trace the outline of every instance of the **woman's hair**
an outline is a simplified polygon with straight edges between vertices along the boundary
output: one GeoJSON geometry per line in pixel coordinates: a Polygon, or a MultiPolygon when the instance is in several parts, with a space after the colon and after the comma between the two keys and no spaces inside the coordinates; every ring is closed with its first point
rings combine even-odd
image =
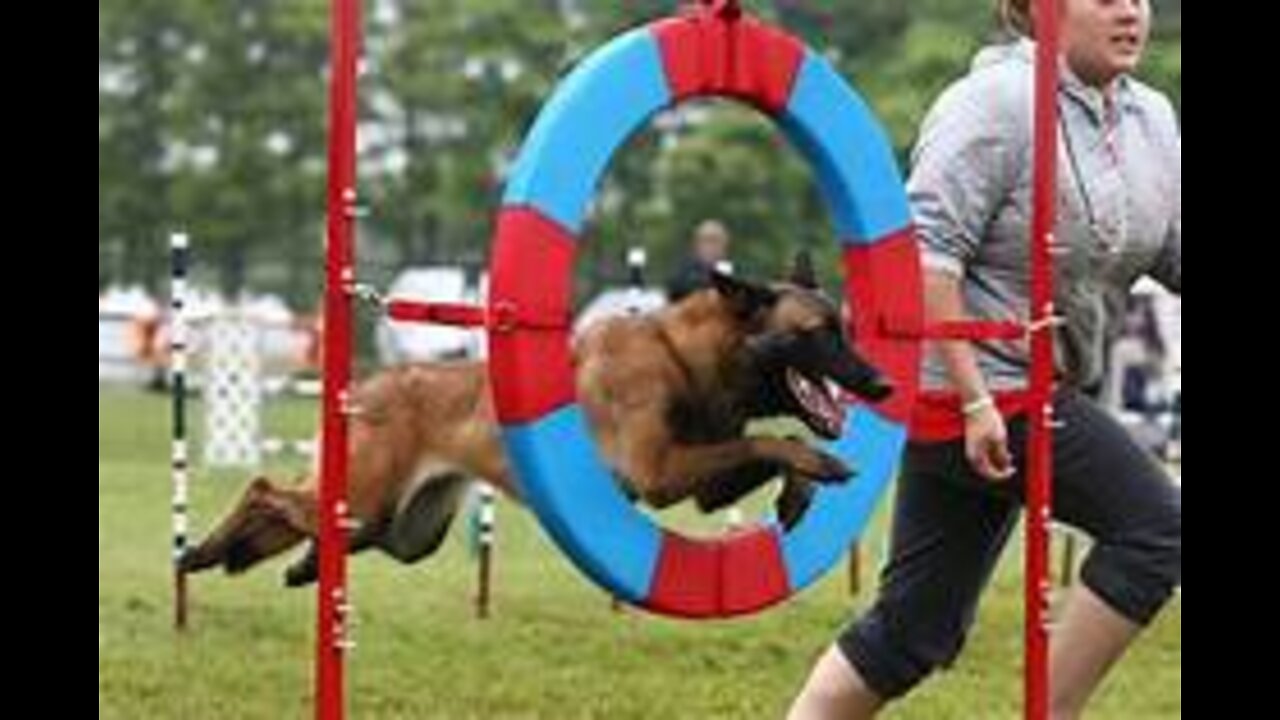
{"type": "Polygon", "coordinates": [[[1009,31],[1020,35],[1029,37],[1034,34],[1034,26],[1032,21],[1031,4],[1032,0],[996,0],[996,11],[998,19],[1004,28],[1009,31]]]}

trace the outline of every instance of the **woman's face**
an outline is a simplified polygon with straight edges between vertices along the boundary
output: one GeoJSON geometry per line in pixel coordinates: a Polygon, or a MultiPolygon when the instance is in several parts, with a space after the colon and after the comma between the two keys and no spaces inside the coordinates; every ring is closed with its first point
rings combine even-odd
{"type": "Polygon", "coordinates": [[[1085,82],[1097,86],[1105,86],[1118,76],[1133,71],[1141,59],[1149,33],[1151,16],[1149,0],[1066,0],[1063,21],[1063,45],[1072,70],[1085,82]]]}

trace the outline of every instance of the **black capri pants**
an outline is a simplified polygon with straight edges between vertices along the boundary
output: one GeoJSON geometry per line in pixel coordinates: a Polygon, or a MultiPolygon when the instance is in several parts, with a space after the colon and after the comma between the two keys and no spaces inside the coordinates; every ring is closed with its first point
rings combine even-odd
{"type": "MultiPolygon", "coordinates": [[[[959,654],[976,611],[978,600],[1020,515],[1025,485],[1026,417],[1018,417],[1009,422],[1010,448],[1019,471],[1007,481],[990,481],[974,473],[965,456],[963,441],[908,444],[896,495],[889,557],[875,604],[841,633],[836,644],[874,692],[888,700],[905,694],[935,668],[949,664],[959,654]]],[[[1169,599],[1181,576],[1181,493],[1164,470],[1107,411],[1078,391],[1064,390],[1055,395],[1056,418],[1064,422],[1054,433],[1054,517],[1089,534],[1095,543],[1081,570],[1081,581],[1118,613],[1145,626],[1169,599]]]]}

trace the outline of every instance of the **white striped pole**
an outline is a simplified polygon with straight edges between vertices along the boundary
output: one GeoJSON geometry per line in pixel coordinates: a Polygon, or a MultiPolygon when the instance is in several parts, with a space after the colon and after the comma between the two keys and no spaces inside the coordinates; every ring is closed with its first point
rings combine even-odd
{"type": "Polygon", "coordinates": [[[177,629],[185,629],[187,622],[187,590],[185,573],[181,570],[180,563],[187,549],[189,489],[189,458],[187,440],[186,401],[187,338],[186,314],[187,278],[189,259],[187,234],[173,233],[170,238],[171,272],[169,342],[170,384],[172,420],[171,455],[172,489],[171,507],[172,517],[172,559],[174,571],[174,622],[177,629]]]}
{"type": "Polygon", "coordinates": [[[479,574],[476,601],[476,616],[482,620],[489,616],[490,608],[492,557],[495,534],[495,508],[496,494],[494,488],[487,483],[480,483],[478,499],[478,570],[479,574]]]}

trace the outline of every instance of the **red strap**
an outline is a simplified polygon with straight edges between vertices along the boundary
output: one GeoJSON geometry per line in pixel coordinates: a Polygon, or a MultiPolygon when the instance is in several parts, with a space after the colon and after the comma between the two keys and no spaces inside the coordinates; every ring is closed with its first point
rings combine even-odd
{"type": "MultiPolygon", "coordinates": [[[[944,442],[958,439],[964,435],[964,418],[959,394],[952,391],[921,391],[917,397],[910,422],[910,439],[917,442],[944,442]]],[[[1007,419],[1026,413],[1030,399],[1026,390],[995,392],[994,397],[998,411],[1007,419]]]]}
{"type": "Polygon", "coordinates": [[[881,326],[885,336],[906,339],[937,340],[1023,340],[1027,334],[1027,327],[1022,323],[1011,321],[946,321],[933,323],[917,324],[887,316],[882,319],[881,326]]]}

